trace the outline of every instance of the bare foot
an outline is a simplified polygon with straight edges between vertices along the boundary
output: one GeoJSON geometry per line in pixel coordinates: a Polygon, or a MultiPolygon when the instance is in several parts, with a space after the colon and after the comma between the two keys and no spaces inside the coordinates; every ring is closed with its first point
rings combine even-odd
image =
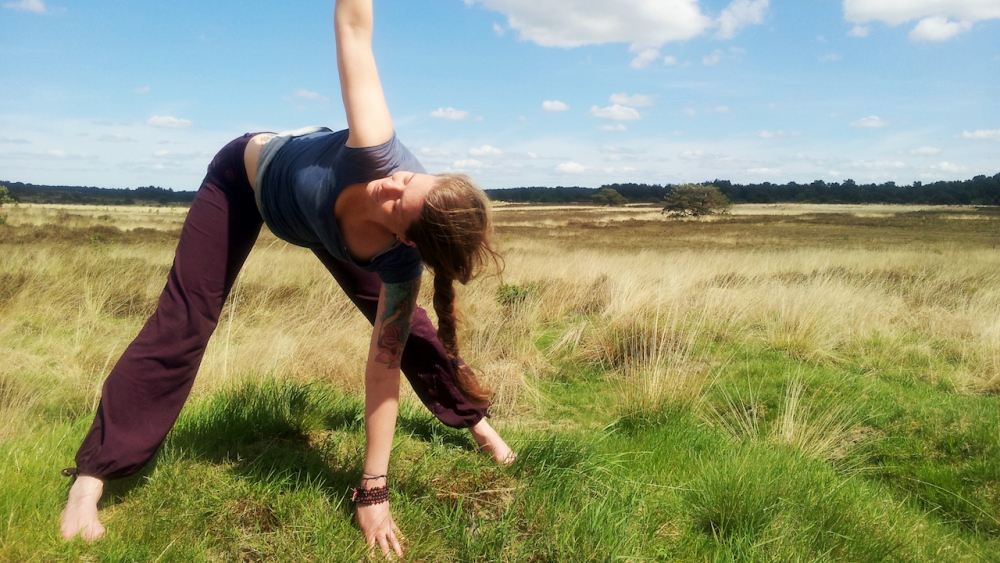
{"type": "Polygon", "coordinates": [[[66,506],[61,515],[61,532],[64,539],[69,541],[79,534],[85,541],[92,542],[104,535],[105,529],[99,520],[97,506],[103,492],[103,480],[88,476],[78,476],[70,490],[66,506]]]}
{"type": "Polygon", "coordinates": [[[488,424],[487,419],[483,418],[474,426],[469,429],[475,440],[482,450],[491,454],[495,462],[501,465],[508,466],[513,464],[517,456],[493,428],[488,424]]]}

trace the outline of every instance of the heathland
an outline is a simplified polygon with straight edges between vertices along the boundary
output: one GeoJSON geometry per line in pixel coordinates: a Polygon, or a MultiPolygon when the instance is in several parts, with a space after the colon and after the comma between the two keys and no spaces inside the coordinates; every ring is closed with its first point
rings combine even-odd
{"type": "MultiPolygon", "coordinates": [[[[413,561],[991,561],[1000,553],[1000,211],[994,208],[870,206],[736,206],[730,215],[692,220],[668,220],[655,207],[507,206],[496,211],[497,242],[507,264],[502,276],[485,277],[460,290],[463,354],[496,392],[492,420],[521,455],[511,468],[496,468],[465,433],[439,425],[406,389],[390,470],[393,510],[413,561]]],[[[185,213],[185,208],[23,205],[3,208],[0,246],[0,561],[357,561],[365,551],[345,491],[359,479],[364,442],[361,398],[367,324],[312,255],[263,233],[231,295],[187,406],[155,461],[143,474],[111,485],[102,504],[108,536],[94,545],[60,540],[57,521],[70,482],[61,476],[90,423],[105,375],[156,305],[185,213]]]]}

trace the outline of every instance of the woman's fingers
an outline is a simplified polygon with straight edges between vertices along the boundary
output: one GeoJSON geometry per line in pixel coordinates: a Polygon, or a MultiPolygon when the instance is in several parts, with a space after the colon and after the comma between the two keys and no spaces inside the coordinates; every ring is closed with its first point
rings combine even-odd
{"type": "Polygon", "coordinates": [[[377,544],[383,555],[388,558],[392,558],[392,554],[395,553],[397,557],[403,557],[403,549],[400,545],[395,533],[389,532],[385,534],[380,534],[373,538],[368,543],[368,547],[370,547],[373,555],[375,554],[375,545],[377,544]]]}
{"type": "MultiPolygon", "coordinates": [[[[398,557],[402,558],[403,552],[399,542],[396,536],[396,533],[391,532],[387,535],[391,541],[392,547],[395,553],[398,557]]],[[[394,531],[398,532],[398,529],[394,531]]],[[[395,528],[395,525],[392,526],[395,528]]]]}
{"type": "Polygon", "coordinates": [[[391,553],[388,540],[386,535],[380,534],[377,537],[378,543],[384,556],[389,557],[391,553]]]}
{"type": "MultiPolygon", "coordinates": [[[[388,558],[392,558],[393,552],[398,557],[403,558],[403,551],[396,534],[390,529],[385,531],[380,531],[368,539],[368,544],[371,551],[371,555],[374,555],[376,545],[380,548],[382,555],[388,558]]],[[[397,533],[398,531],[394,524],[392,526],[397,533]]]]}

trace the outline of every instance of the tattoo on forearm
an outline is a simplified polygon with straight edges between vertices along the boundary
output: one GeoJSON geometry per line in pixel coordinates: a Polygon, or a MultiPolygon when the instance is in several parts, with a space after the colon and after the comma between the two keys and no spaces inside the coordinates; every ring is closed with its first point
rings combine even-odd
{"type": "Polygon", "coordinates": [[[420,278],[409,282],[394,284],[386,284],[385,308],[381,319],[381,330],[377,339],[378,354],[374,360],[380,363],[387,364],[389,368],[399,368],[401,356],[409,333],[412,314],[415,308],[420,285],[420,278]]]}

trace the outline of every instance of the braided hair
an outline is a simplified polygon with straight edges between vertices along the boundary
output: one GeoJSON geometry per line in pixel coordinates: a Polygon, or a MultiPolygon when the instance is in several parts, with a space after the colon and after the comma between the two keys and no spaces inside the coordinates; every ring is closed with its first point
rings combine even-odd
{"type": "Polygon", "coordinates": [[[416,244],[426,265],[434,275],[434,291],[433,304],[438,320],[438,336],[456,372],[456,385],[465,397],[475,404],[486,404],[490,398],[490,392],[482,387],[471,368],[459,359],[454,282],[467,283],[479,275],[490,263],[499,264],[499,256],[491,247],[492,218],[488,198],[472,179],[462,174],[441,174],[433,190],[427,195],[419,218],[406,230],[405,237],[416,244]]]}

